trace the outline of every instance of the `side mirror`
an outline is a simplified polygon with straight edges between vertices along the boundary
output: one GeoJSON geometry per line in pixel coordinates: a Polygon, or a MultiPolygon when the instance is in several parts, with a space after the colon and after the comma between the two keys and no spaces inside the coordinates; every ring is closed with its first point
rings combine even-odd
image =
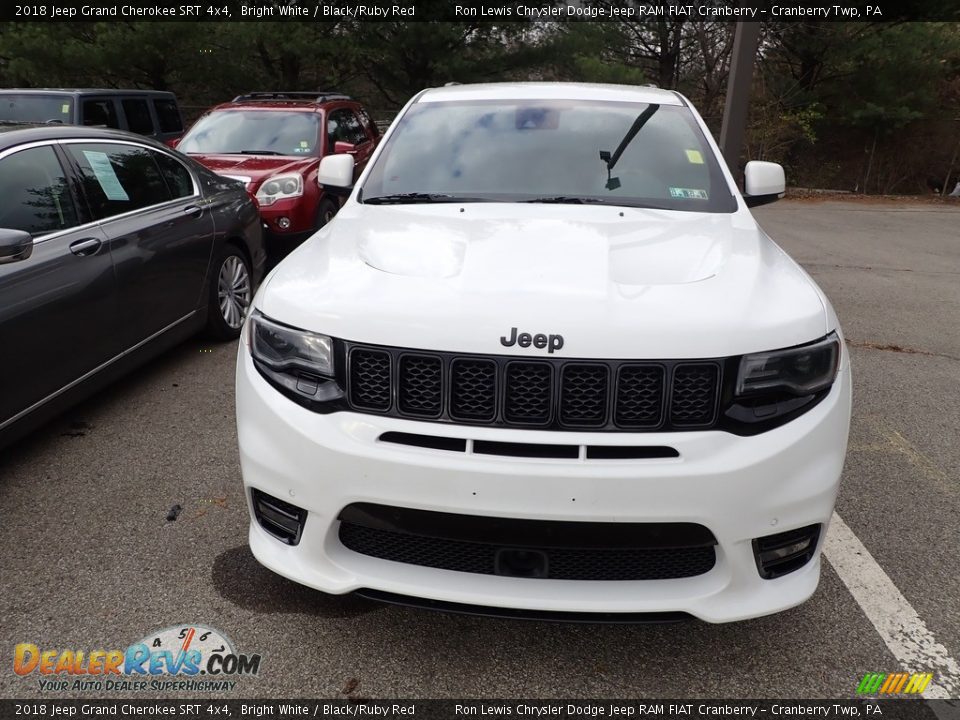
{"type": "Polygon", "coordinates": [[[165,144],[169,147],[175,149],[179,145],[181,138],[176,138],[165,141],[165,144]]]}
{"type": "Polygon", "coordinates": [[[19,230],[4,228],[0,230],[0,264],[6,263],[10,263],[27,259],[32,254],[33,246],[33,238],[29,233],[19,230]]]}
{"type": "Polygon", "coordinates": [[[746,164],[744,180],[744,201],[749,208],[773,202],[781,198],[785,193],[785,177],[783,167],[776,163],[761,161],[751,161],[746,164]]]}
{"type": "Polygon", "coordinates": [[[353,184],[355,161],[352,155],[346,154],[336,154],[326,156],[321,159],[318,171],[318,183],[323,186],[329,186],[333,188],[350,188],[353,184]]]}
{"type": "Polygon", "coordinates": [[[354,154],[356,151],[356,146],[352,143],[344,141],[336,141],[334,145],[334,154],[354,154]]]}

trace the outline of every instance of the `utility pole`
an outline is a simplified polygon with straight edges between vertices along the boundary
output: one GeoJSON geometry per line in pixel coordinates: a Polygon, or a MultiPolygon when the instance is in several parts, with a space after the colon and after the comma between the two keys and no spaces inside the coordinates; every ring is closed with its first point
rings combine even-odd
{"type": "Polygon", "coordinates": [[[760,22],[736,22],[730,69],[728,78],[724,112],[719,143],[721,151],[732,173],[737,176],[739,156],[743,145],[748,114],[752,74],[758,48],[760,31],[760,22]]]}

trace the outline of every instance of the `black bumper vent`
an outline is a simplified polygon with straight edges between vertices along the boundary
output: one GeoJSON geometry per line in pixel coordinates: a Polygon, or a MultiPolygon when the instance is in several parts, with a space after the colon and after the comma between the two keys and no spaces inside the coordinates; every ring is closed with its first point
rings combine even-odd
{"type": "Polygon", "coordinates": [[[301,537],[304,524],[308,511],[281,500],[256,489],[252,489],[252,498],[255,516],[261,527],[272,536],[289,545],[297,545],[301,537]]]}
{"type": "Polygon", "coordinates": [[[759,573],[765,579],[777,578],[799,569],[812,559],[816,551],[822,526],[817,524],[777,534],[754,539],[753,547],[759,573]]]}
{"type": "Polygon", "coordinates": [[[348,506],[340,514],[339,539],[345,547],[361,554],[401,563],[454,571],[515,577],[605,581],[671,579],[691,577],[709,572],[715,565],[715,538],[704,526],[688,523],[606,523],[523,520],[462,515],[390,507],[363,503],[348,506]]]}

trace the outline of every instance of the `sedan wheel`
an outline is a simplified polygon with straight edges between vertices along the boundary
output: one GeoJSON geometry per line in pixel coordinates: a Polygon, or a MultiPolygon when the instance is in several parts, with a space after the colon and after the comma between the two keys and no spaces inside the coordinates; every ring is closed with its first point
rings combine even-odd
{"type": "Polygon", "coordinates": [[[251,280],[248,268],[241,257],[231,254],[226,257],[221,265],[218,277],[218,296],[220,312],[225,324],[232,330],[240,330],[250,305],[252,293],[251,280]]]}

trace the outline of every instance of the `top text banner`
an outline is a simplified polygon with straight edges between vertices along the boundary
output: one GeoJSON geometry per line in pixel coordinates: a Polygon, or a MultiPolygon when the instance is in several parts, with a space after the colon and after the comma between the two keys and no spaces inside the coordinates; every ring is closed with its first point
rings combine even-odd
{"type": "Polygon", "coordinates": [[[798,22],[821,21],[851,22],[944,21],[960,20],[960,4],[953,0],[877,0],[837,4],[829,1],[792,0],[696,0],[685,2],[645,2],[630,0],[586,0],[506,2],[463,0],[187,0],[55,0],[39,0],[35,2],[2,3],[0,20],[34,22],[170,21],[271,22],[490,22],[624,22],[654,20],[682,20],[694,22],[798,22]]]}

